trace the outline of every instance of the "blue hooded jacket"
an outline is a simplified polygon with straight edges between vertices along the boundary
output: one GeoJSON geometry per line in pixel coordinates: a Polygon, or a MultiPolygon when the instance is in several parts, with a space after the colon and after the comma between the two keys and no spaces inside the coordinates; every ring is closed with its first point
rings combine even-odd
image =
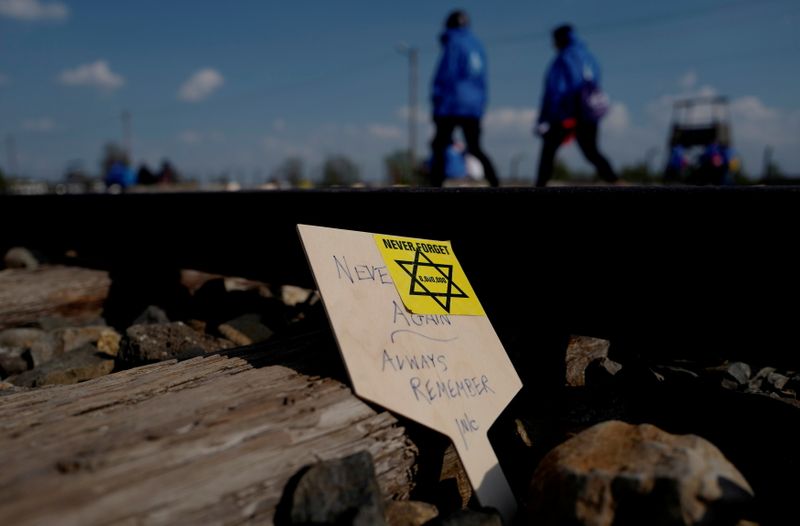
{"type": "Polygon", "coordinates": [[[486,56],[483,46],[473,34],[465,27],[447,29],[441,36],[442,53],[432,87],[433,117],[447,116],[482,117],[487,101],[486,56]]]}
{"type": "Polygon", "coordinates": [[[554,125],[560,124],[564,119],[578,117],[578,95],[584,81],[592,81],[600,87],[600,69],[598,63],[582,42],[571,34],[567,46],[560,50],[550,66],[546,75],[544,89],[538,122],[545,122],[554,125]]]}

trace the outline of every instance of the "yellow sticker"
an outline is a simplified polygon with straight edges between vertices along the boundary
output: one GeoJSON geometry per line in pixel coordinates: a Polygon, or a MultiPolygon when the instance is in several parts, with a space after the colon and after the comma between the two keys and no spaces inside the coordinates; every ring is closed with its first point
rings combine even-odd
{"type": "Polygon", "coordinates": [[[436,241],[374,234],[376,243],[404,305],[411,313],[419,314],[486,315],[454,254],[449,241],[436,241]]]}

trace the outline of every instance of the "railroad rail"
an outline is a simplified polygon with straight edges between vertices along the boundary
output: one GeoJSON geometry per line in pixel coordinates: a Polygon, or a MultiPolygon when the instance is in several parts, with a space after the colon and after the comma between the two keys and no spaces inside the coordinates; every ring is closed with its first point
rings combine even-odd
{"type": "Polygon", "coordinates": [[[180,193],[97,195],[0,196],[0,249],[21,244],[57,258],[71,249],[83,265],[145,274],[153,268],[191,268],[279,283],[314,285],[295,229],[301,223],[434,239],[449,239],[503,342],[519,351],[536,339],[567,332],[616,338],[617,348],[636,352],[673,352],[676,346],[691,354],[725,349],[727,356],[757,352],[787,358],[786,346],[794,343],[800,285],[795,231],[800,225],[800,189],[789,187],[712,188],[708,187],[592,187],[584,188],[413,189],[280,191],[224,193],[180,193]]]}

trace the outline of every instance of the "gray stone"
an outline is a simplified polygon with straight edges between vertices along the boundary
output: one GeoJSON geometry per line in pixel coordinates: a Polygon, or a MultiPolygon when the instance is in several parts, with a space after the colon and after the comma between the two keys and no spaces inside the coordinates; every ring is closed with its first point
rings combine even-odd
{"type": "Polygon", "coordinates": [[[0,346],[24,348],[29,349],[33,343],[44,337],[46,334],[43,330],[34,328],[13,328],[0,331],[0,346]]]}
{"type": "Polygon", "coordinates": [[[368,452],[363,451],[341,459],[325,461],[312,465],[299,479],[296,487],[292,493],[289,514],[290,524],[347,524],[356,526],[385,525],[383,498],[377,481],[371,456],[368,452]]]}
{"type": "Polygon", "coordinates": [[[28,351],[32,361],[33,367],[45,363],[58,353],[57,341],[49,334],[40,329],[32,328],[14,328],[0,332],[0,347],[8,349],[21,349],[23,352],[28,351]]]}
{"type": "Polygon", "coordinates": [[[273,330],[261,323],[259,314],[246,314],[224,323],[219,326],[218,331],[229,340],[240,346],[250,345],[268,340],[273,334],[273,330]]]}
{"type": "Polygon", "coordinates": [[[164,310],[157,306],[150,305],[135,319],[131,325],[156,324],[167,323],[171,321],[164,310]]]}
{"type": "Polygon", "coordinates": [[[774,390],[781,391],[785,388],[786,385],[789,381],[789,377],[775,372],[771,372],[766,376],[766,381],[774,390]]]}
{"type": "Polygon", "coordinates": [[[608,421],[589,428],[552,450],[538,466],[529,489],[527,506],[533,523],[544,526],[565,524],[593,526],[654,525],[684,525],[717,524],[709,521],[713,517],[727,516],[733,524],[740,519],[753,498],[753,492],[746,480],[714,445],[695,435],[672,435],[648,424],[636,426],[617,421],[608,421]]]}
{"type": "MultiPolygon", "coordinates": [[[[111,328],[104,325],[92,325],[94,326],[69,327],[58,329],[51,332],[51,335],[56,339],[57,349],[57,354],[69,352],[82,347],[89,343],[96,343],[105,337],[109,342],[109,335],[118,333],[111,328]]],[[[117,353],[113,351],[112,355],[117,353]]]]}
{"type": "Polygon", "coordinates": [[[7,251],[4,257],[4,263],[7,268],[16,268],[34,270],[39,267],[39,262],[30,250],[22,247],[13,247],[7,251]]]}
{"type": "Polygon", "coordinates": [[[107,325],[104,319],[100,317],[88,315],[89,316],[79,316],[66,318],[62,316],[55,315],[53,316],[47,316],[40,318],[36,321],[35,326],[47,332],[51,332],[60,329],[72,327],[107,325]]]}
{"type": "Polygon", "coordinates": [[[741,362],[734,362],[726,367],[726,377],[733,380],[740,385],[745,385],[750,381],[751,369],[747,363],[741,362]]]}
{"type": "Polygon", "coordinates": [[[416,501],[389,501],[386,505],[386,519],[389,526],[420,526],[438,516],[438,511],[435,505],[426,502],[416,501]]]}
{"type": "Polygon", "coordinates": [[[28,349],[16,347],[4,347],[0,346],[0,376],[5,377],[22,373],[32,367],[32,360],[28,349]]]}
{"type": "Polygon", "coordinates": [[[99,353],[95,346],[88,344],[78,349],[58,356],[45,364],[8,379],[12,384],[23,387],[39,387],[47,385],[54,385],[73,384],[108,374],[114,369],[114,360],[99,353]]]}
{"type": "Polygon", "coordinates": [[[128,328],[120,346],[119,359],[124,362],[134,363],[147,363],[177,358],[181,359],[192,356],[213,352],[232,347],[230,342],[197,332],[181,322],[174,322],[163,324],[137,325],[128,328]]]}

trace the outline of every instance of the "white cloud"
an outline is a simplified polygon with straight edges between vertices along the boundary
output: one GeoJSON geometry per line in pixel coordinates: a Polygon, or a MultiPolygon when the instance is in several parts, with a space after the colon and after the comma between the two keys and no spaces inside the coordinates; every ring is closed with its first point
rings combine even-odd
{"type": "Polygon", "coordinates": [[[489,110],[484,117],[483,122],[483,126],[491,133],[514,132],[525,134],[526,139],[533,127],[534,122],[538,115],[538,110],[535,108],[525,107],[521,108],[505,107],[489,110]]]}
{"type": "Polygon", "coordinates": [[[200,133],[192,130],[186,130],[179,134],[178,138],[182,143],[187,144],[196,144],[202,141],[202,137],[200,133]]]}
{"type": "Polygon", "coordinates": [[[693,88],[697,83],[698,77],[695,71],[691,70],[683,74],[679,80],[679,86],[685,90],[689,90],[693,88]]]}
{"type": "Polygon", "coordinates": [[[21,20],[31,21],[46,20],[65,20],[69,15],[69,9],[64,3],[57,1],[47,2],[43,2],[39,0],[0,0],[0,16],[21,20]]]}
{"type": "Polygon", "coordinates": [[[615,102],[611,104],[610,110],[604,121],[605,129],[612,133],[623,133],[629,129],[631,124],[629,111],[626,105],[618,102],[615,102]]]}
{"type": "Polygon", "coordinates": [[[178,94],[179,99],[186,102],[198,102],[204,100],[224,84],[224,78],[217,70],[210,68],[204,68],[196,72],[188,79],[184,83],[180,88],[178,94]]]}
{"type": "Polygon", "coordinates": [[[398,126],[378,124],[372,124],[366,127],[368,132],[371,136],[381,139],[398,140],[404,138],[404,131],[398,126]]]}
{"type": "Polygon", "coordinates": [[[92,63],[79,66],[73,69],[62,72],[59,78],[61,83],[70,86],[84,86],[93,87],[105,90],[114,90],[124,85],[125,81],[123,77],[111,71],[106,60],[98,60],[92,63]]]}
{"type": "Polygon", "coordinates": [[[27,131],[44,133],[52,131],[56,128],[56,124],[51,118],[46,117],[27,119],[22,122],[22,128],[27,131]]]}
{"type": "MultiPolygon", "coordinates": [[[[411,113],[409,106],[404,106],[399,108],[395,112],[395,116],[405,121],[407,121],[411,113]]],[[[426,112],[426,110],[420,107],[417,108],[416,116],[417,122],[422,122],[429,121],[431,118],[430,114],[426,112]]]]}
{"type": "Polygon", "coordinates": [[[273,120],[272,126],[273,130],[278,131],[284,131],[286,128],[286,123],[284,119],[280,118],[273,120]]]}
{"type": "Polygon", "coordinates": [[[225,140],[225,136],[222,132],[216,131],[202,132],[194,130],[186,130],[178,134],[178,140],[183,143],[189,145],[193,145],[203,143],[220,143],[225,140]]]}

